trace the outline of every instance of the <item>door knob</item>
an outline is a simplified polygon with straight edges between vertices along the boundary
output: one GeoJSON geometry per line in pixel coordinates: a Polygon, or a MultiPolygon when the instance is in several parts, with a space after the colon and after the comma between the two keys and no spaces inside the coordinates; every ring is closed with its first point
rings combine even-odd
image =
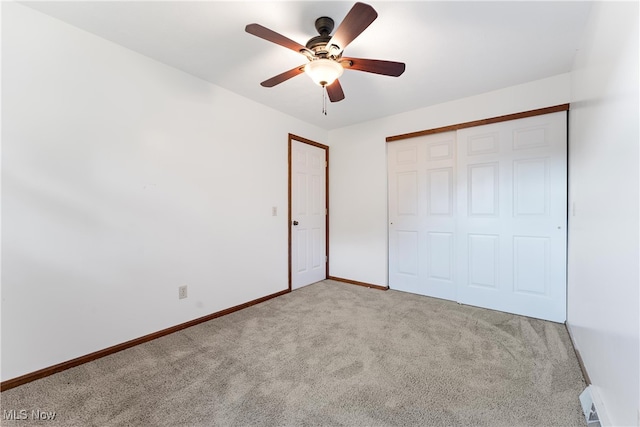
{"type": "Polygon", "coordinates": [[[294,226],[296,226],[300,223],[299,222],[294,220],[293,223],[294,226]]]}

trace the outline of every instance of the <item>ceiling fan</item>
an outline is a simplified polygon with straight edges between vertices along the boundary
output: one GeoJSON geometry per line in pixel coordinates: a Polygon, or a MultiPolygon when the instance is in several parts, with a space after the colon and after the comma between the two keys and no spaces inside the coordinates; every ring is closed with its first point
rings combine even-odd
{"type": "Polygon", "coordinates": [[[348,69],[397,77],[405,71],[405,63],[391,61],[343,57],[343,50],[376,19],[379,14],[369,5],[358,2],[349,11],[333,35],[330,35],[334,27],[334,20],[328,17],[320,17],[314,22],[319,35],[311,38],[304,46],[284,36],[256,23],[247,25],[245,31],[251,34],[299,53],[305,56],[309,62],[284,72],[262,82],[262,87],[272,87],[300,74],[307,73],[314,82],[325,88],[331,102],[338,102],[345,98],[343,90],[338,79],[342,74],[344,69],[348,69]]]}

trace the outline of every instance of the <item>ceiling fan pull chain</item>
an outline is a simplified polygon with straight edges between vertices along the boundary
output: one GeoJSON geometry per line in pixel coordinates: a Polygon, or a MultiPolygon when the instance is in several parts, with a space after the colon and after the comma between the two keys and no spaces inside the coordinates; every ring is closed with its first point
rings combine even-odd
{"type": "Polygon", "coordinates": [[[324,85],[322,86],[323,98],[323,107],[322,112],[326,117],[327,113],[327,100],[326,102],[327,96],[326,85],[324,85]]]}

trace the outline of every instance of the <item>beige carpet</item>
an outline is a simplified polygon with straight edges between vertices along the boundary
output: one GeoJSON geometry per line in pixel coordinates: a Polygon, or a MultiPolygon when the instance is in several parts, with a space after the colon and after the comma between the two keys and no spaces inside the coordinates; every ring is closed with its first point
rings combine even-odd
{"type": "Polygon", "coordinates": [[[585,386],[565,326],[395,291],[380,291],[325,280],[267,302],[2,393],[2,412],[24,410],[29,419],[20,421],[2,421],[2,425],[93,426],[334,426],[585,426],[578,398],[585,386]],[[33,410],[56,411],[55,420],[35,422],[31,418],[33,410]]]}

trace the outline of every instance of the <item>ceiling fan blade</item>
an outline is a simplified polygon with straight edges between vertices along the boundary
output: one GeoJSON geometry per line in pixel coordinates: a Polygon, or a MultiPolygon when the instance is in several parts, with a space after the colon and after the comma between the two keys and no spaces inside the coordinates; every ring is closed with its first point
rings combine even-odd
{"type": "Polygon", "coordinates": [[[260,83],[264,87],[272,87],[283,82],[304,72],[304,65],[292,69],[284,72],[260,83]]]}
{"type": "MultiPolygon", "coordinates": [[[[337,47],[337,54],[343,50],[377,18],[378,14],[370,5],[357,2],[352,8],[345,17],[326,46],[330,47],[333,45],[337,47]]],[[[334,53],[332,49],[331,53],[334,53]]]]}
{"type": "Polygon", "coordinates": [[[254,23],[253,24],[249,24],[245,27],[245,31],[248,33],[277,44],[292,50],[296,52],[301,53],[308,50],[306,47],[278,33],[258,24],[254,23]]]}
{"type": "Polygon", "coordinates": [[[400,62],[381,60],[354,58],[343,58],[339,61],[345,69],[349,69],[390,76],[399,77],[405,70],[405,64],[400,62]]]}
{"type": "Polygon", "coordinates": [[[344,99],[345,97],[344,93],[339,80],[335,80],[331,85],[326,86],[327,93],[331,102],[338,102],[344,99]]]}

